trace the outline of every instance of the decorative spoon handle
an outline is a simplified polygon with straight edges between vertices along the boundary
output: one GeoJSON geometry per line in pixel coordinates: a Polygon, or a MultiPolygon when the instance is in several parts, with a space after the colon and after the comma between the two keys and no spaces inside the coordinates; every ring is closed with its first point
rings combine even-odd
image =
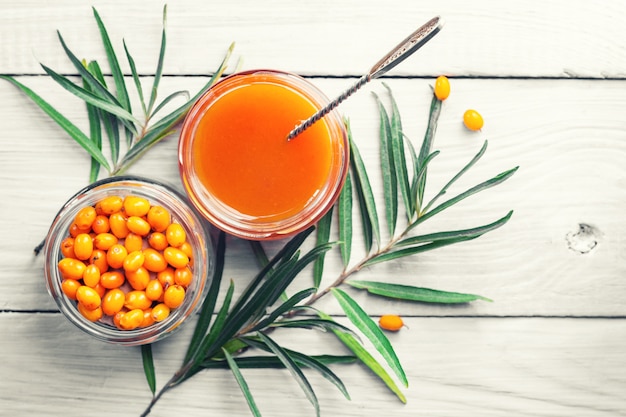
{"type": "Polygon", "coordinates": [[[410,35],[394,48],[371,68],[368,73],[359,78],[357,82],[339,96],[306,120],[295,127],[288,135],[287,140],[290,141],[335,108],[342,102],[354,93],[370,80],[378,78],[407,58],[431,39],[440,31],[443,26],[443,20],[438,16],[433,18],[410,35]]]}

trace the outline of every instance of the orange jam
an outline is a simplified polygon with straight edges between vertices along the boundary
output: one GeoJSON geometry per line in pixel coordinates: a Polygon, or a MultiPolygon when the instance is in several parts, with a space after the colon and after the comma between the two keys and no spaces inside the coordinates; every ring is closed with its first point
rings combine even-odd
{"type": "Polygon", "coordinates": [[[192,201],[209,220],[222,229],[243,237],[255,239],[275,238],[294,233],[313,223],[334,203],[346,175],[348,162],[348,147],[341,119],[334,113],[321,119],[292,140],[287,142],[287,135],[300,122],[311,116],[325,104],[323,96],[304,79],[290,74],[271,71],[258,71],[236,74],[226,78],[211,88],[196,104],[187,117],[183,126],[179,148],[179,157],[183,182],[192,201]]]}

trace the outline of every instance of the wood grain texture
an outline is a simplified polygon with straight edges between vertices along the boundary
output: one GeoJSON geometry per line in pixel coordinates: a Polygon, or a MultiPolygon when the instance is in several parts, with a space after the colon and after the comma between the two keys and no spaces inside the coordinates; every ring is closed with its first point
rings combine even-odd
{"type": "MultiPolygon", "coordinates": [[[[394,70],[395,75],[435,75],[577,77],[625,77],[626,51],[623,47],[623,30],[626,5],[620,1],[609,1],[593,4],[583,0],[542,2],[537,0],[504,4],[496,0],[473,1],[449,0],[433,2],[394,2],[392,7],[384,7],[376,0],[328,0],[298,4],[285,0],[261,2],[238,0],[219,4],[186,0],[169,3],[168,31],[170,44],[166,72],[172,74],[204,74],[214,69],[227,47],[234,41],[248,68],[278,68],[304,74],[362,75],[392,47],[432,16],[441,15],[447,22],[445,29],[413,58],[394,70]]],[[[5,73],[44,73],[37,63],[43,63],[62,72],[75,72],[64,56],[56,37],[56,30],[60,31],[72,49],[80,56],[105,62],[104,52],[100,46],[98,31],[88,5],[77,7],[74,1],[5,0],[0,7],[0,69],[5,73]]],[[[161,6],[147,0],[128,2],[116,0],[91,2],[100,12],[119,51],[123,55],[121,40],[123,36],[136,56],[140,73],[154,73],[161,27],[161,6]]]]}

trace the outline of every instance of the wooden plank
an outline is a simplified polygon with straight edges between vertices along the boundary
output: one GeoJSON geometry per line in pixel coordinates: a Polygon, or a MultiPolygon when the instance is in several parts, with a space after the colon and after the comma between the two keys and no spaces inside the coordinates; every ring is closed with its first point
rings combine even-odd
{"type": "MultiPolygon", "coordinates": [[[[626,51],[622,46],[626,3],[619,1],[610,1],[594,4],[581,0],[551,2],[549,7],[539,0],[504,5],[497,0],[420,2],[407,2],[384,8],[379,1],[328,0],[295,5],[289,1],[258,2],[247,0],[231,1],[218,5],[187,0],[170,3],[168,20],[169,46],[165,71],[170,74],[205,74],[214,70],[230,43],[237,42],[236,54],[242,57],[247,68],[278,68],[304,74],[358,75],[363,73],[394,45],[434,15],[441,15],[448,21],[444,31],[415,57],[401,65],[393,74],[432,75],[564,77],[625,77],[626,51]]],[[[80,57],[106,62],[90,7],[67,0],[48,2],[41,0],[9,0],[2,3],[0,17],[0,73],[43,73],[39,61],[63,73],[75,72],[65,57],[56,37],[56,30],[60,30],[71,48],[80,57]]],[[[105,22],[120,56],[124,56],[121,39],[125,38],[136,59],[140,72],[154,75],[161,29],[161,6],[145,0],[131,2],[100,1],[94,3],[105,22]]]]}
{"type": "MultiPolygon", "coordinates": [[[[472,80],[453,80],[453,95],[445,102],[435,146],[443,152],[432,164],[427,195],[431,196],[476,153],[485,138],[490,140],[489,150],[477,167],[450,190],[450,196],[505,170],[520,164],[520,170],[509,182],[467,201],[425,225],[421,232],[470,227],[491,222],[513,209],[515,214],[507,226],[475,241],[362,271],[357,278],[385,280],[439,289],[482,294],[496,301],[453,307],[441,307],[384,301],[353,292],[371,314],[381,314],[392,311],[412,315],[471,315],[626,316],[623,300],[625,289],[624,235],[626,231],[621,208],[626,200],[623,162],[626,156],[626,102],[621,81],[472,80]],[[463,111],[471,106],[481,110],[487,122],[481,133],[466,132],[459,121],[463,111]],[[598,245],[588,253],[581,253],[580,224],[592,225],[598,245]]],[[[0,282],[0,310],[55,310],[42,282],[43,259],[34,257],[31,250],[44,236],[59,206],[87,183],[88,165],[87,155],[11,85],[0,82],[0,112],[3,116],[3,128],[0,134],[0,185],[5,197],[0,207],[0,229],[7,238],[0,241],[0,262],[3,266],[3,278],[0,282]],[[20,282],[20,291],[15,291],[15,282],[20,282]]],[[[354,136],[364,155],[381,208],[381,183],[378,173],[378,120],[371,90],[387,101],[386,90],[377,81],[341,106],[341,111],[351,119],[354,136]]],[[[425,128],[431,80],[387,80],[399,103],[407,136],[418,144],[425,128]]],[[[171,137],[151,151],[131,172],[179,184],[176,157],[176,137],[171,137]]],[[[23,77],[19,79],[33,88],[84,129],[87,124],[82,104],[45,77],[23,77]]],[[[228,276],[245,281],[256,267],[246,243],[229,241],[232,259],[248,258],[248,262],[229,262],[228,276]]],[[[204,79],[168,77],[163,82],[163,94],[178,89],[197,90],[204,79]]],[[[350,79],[314,79],[330,97],[342,90],[350,79]]],[[[333,279],[340,270],[336,254],[329,255],[326,283],[333,279]]],[[[341,313],[334,301],[322,299],[319,306],[331,313],[341,313]]],[[[355,244],[354,259],[363,254],[359,244],[355,244]]],[[[297,285],[311,285],[305,276],[297,285]]],[[[267,246],[270,253],[277,244],[267,246]]]]}
{"type": "MultiPolygon", "coordinates": [[[[551,416],[610,417],[626,415],[625,389],[626,355],[622,346],[626,334],[622,321],[601,319],[552,319],[421,318],[407,320],[408,327],[390,337],[408,375],[407,404],[403,405],[360,365],[333,366],[333,370],[342,378],[353,399],[349,402],[327,381],[312,372],[306,372],[320,400],[323,415],[349,416],[412,415],[422,414],[436,416],[551,416]]],[[[58,415],[79,416],[95,409],[100,416],[138,415],[150,400],[150,394],[144,379],[138,348],[117,347],[93,340],[75,329],[58,314],[6,314],[0,314],[0,328],[5,329],[0,345],[4,357],[0,382],[0,405],[5,415],[58,415]]],[[[164,396],[154,409],[152,415],[207,414],[250,416],[249,411],[229,371],[214,370],[201,373],[164,396]]],[[[285,370],[243,370],[263,415],[277,416],[314,415],[313,409],[285,370]]],[[[192,328],[187,328],[154,347],[158,386],[163,385],[179,365],[192,328]]],[[[274,333],[280,342],[309,353],[343,353],[343,349],[327,336],[311,332],[274,333]]]]}

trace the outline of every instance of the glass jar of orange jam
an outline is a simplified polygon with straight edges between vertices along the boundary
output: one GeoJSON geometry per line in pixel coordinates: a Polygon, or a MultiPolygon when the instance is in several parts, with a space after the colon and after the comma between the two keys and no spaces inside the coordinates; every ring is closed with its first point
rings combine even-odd
{"type": "Polygon", "coordinates": [[[287,142],[287,135],[299,123],[305,120],[328,103],[328,99],[314,86],[303,78],[293,74],[271,70],[257,70],[238,73],[226,77],[207,91],[190,110],[183,124],[179,144],[179,165],[182,180],[187,193],[195,207],[214,225],[228,233],[245,239],[264,240],[283,238],[302,231],[317,222],[336,201],[348,171],[349,163],[349,144],[343,121],[336,111],[332,111],[292,140],[287,142]]]}

